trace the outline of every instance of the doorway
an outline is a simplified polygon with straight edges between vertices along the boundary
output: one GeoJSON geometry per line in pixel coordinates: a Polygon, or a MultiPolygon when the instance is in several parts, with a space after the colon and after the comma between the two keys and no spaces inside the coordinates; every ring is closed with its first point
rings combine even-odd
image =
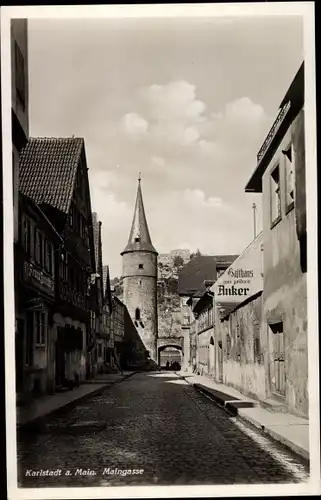
{"type": "Polygon", "coordinates": [[[208,364],[209,368],[209,374],[211,375],[215,375],[215,350],[214,341],[213,337],[210,338],[209,351],[209,360],[208,364]]]}
{"type": "Polygon", "coordinates": [[[272,324],[269,325],[271,340],[270,338],[271,354],[270,379],[271,391],[274,395],[284,397],[286,396],[286,382],[285,359],[284,336],[283,326],[283,322],[280,322],[272,324]]]}
{"type": "Polygon", "coordinates": [[[222,341],[219,341],[218,344],[218,377],[220,382],[223,382],[223,354],[222,341]]]}

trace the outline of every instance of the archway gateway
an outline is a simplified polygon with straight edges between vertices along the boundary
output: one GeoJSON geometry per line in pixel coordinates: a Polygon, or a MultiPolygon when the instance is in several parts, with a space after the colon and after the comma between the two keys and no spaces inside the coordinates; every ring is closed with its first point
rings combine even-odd
{"type": "Polygon", "coordinates": [[[175,337],[171,338],[158,338],[157,341],[157,360],[159,367],[161,364],[161,353],[165,351],[167,349],[172,349],[180,352],[180,363],[182,367],[183,361],[183,337],[173,338],[175,337]]]}
{"type": "Polygon", "coordinates": [[[164,347],[160,347],[158,351],[158,362],[159,366],[164,367],[165,367],[167,362],[172,363],[179,363],[180,366],[182,366],[182,356],[183,358],[182,350],[180,347],[174,346],[166,346],[164,347]]]}

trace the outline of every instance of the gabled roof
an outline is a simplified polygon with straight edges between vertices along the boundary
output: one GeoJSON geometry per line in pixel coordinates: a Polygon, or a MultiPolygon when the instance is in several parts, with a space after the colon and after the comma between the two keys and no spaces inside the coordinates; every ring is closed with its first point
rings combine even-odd
{"type": "Polygon", "coordinates": [[[82,152],[84,149],[84,139],[80,138],[31,138],[23,149],[20,157],[19,178],[19,188],[22,193],[30,197],[39,205],[46,204],[57,209],[66,214],[68,213],[73,194],[76,172],[82,152]]]}
{"type": "Polygon", "coordinates": [[[193,296],[193,298],[201,298],[210,288],[215,282],[214,280],[205,280],[197,291],[193,296]]]}
{"type": "Polygon", "coordinates": [[[230,266],[239,256],[238,254],[235,254],[231,255],[223,255],[215,256],[216,261],[216,265],[217,269],[226,268],[230,266]]]}
{"type": "Polygon", "coordinates": [[[217,278],[217,269],[228,268],[239,255],[227,255],[211,256],[199,255],[191,259],[182,269],[179,274],[178,285],[178,291],[179,295],[201,297],[206,289],[206,285],[205,281],[209,281],[213,284],[217,278]]]}
{"type": "Polygon", "coordinates": [[[136,201],[134,212],[134,215],[130,232],[128,243],[121,255],[128,252],[142,251],[146,251],[158,254],[152,244],[145,213],[142,195],[141,183],[139,178],[136,201]]]}
{"type": "Polygon", "coordinates": [[[216,261],[214,256],[208,256],[200,255],[193,258],[183,267],[179,274],[178,285],[178,294],[181,295],[192,296],[200,289],[202,285],[205,280],[216,280],[216,261]]]}
{"type": "Polygon", "coordinates": [[[203,309],[204,311],[204,308],[208,307],[209,304],[213,305],[213,295],[209,290],[205,290],[193,308],[193,313],[197,313],[202,312],[203,309]]]}

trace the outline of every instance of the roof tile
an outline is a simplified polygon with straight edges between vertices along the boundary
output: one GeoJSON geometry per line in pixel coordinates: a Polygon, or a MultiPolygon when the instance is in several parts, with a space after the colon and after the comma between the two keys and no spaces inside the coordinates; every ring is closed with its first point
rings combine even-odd
{"type": "Polygon", "coordinates": [[[44,138],[30,138],[27,144],[23,150],[20,157],[19,176],[19,189],[25,195],[30,197],[38,204],[47,204],[65,213],[68,213],[73,192],[75,177],[82,150],[84,146],[84,138],[44,138]]]}

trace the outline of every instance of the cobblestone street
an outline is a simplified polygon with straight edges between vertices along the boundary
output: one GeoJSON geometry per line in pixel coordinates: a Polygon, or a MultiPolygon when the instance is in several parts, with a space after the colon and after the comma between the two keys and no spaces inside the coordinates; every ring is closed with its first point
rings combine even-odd
{"type": "Polygon", "coordinates": [[[271,440],[232,417],[174,374],[165,372],[137,374],[124,381],[104,390],[101,394],[80,401],[78,405],[46,418],[39,429],[20,431],[18,438],[19,486],[24,487],[150,485],[273,483],[301,482],[308,479],[308,469],[293,456],[271,440]],[[111,474],[115,468],[120,470],[137,469],[143,473],[123,475],[111,474]],[[58,471],[56,476],[32,476],[32,472],[42,470],[58,471]]]}

